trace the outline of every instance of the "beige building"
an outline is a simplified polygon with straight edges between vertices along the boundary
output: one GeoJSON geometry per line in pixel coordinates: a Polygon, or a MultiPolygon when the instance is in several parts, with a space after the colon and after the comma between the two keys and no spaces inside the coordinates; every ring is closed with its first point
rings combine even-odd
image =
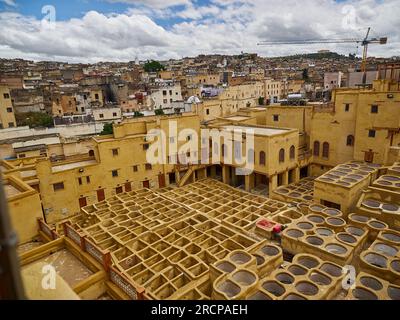
{"type": "Polygon", "coordinates": [[[16,127],[16,122],[10,94],[8,87],[0,86],[0,129],[16,127]]]}

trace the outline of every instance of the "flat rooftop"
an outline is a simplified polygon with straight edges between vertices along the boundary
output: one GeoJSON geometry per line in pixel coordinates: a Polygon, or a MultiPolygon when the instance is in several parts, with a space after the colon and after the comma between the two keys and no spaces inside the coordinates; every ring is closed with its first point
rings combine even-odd
{"type": "Polygon", "coordinates": [[[21,191],[12,185],[8,184],[6,184],[5,186],[4,184],[6,198],[10,198],[20,193],[21,193],[21,191]]]}
{"type": "Polygon", "coordinates": [[[83,161],[68,163],[66,164],[56,165],[52,167],[52,171],[53,173],[65,171],[82,167],[92,165],[97,163],[97,161],[95,160],[85,160],[87,161],[83,161]]]}
{"type": "Polygon", "coordinates": [[[225,119],[235,121],[241,121],[250,119],[250,117],[244,116],[233,116],[231,117],[227,117],[223,119],[225,119]]]}
{"type": "Polygon", "coordinates": [[[270,136],[279,135],[284,133],[288,133],[290,130],[287,129],[260,127],[242,126],[226,125],[228,126],[224,126],[221,128],[228,131],[239,130],[245,132],[249,131],[253,131],[256,135],[266,136],[270,136]]]}

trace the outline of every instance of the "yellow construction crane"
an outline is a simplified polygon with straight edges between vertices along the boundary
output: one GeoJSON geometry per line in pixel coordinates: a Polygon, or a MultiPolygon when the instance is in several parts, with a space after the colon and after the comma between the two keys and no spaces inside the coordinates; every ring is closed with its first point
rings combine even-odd
{"type": "Polygon", "coordinates": [[[367,31],[366,36],[362,39],[320,39],[298,40],[272,41],[262,41],[256,45],[286,45],[309,44],[321,44],[326,43],[324,44],[335,43],[355,43],[363,45],[363,55],[361,67],[361,71],[364,73],[363,78],[363,84],[367,83],[366,82],[366,70],[367,64],[368,44],[380,44],[382,45],[387,44],[388,37],[372,38],[368,38],[371,30],[370,26],[367,31]]]}

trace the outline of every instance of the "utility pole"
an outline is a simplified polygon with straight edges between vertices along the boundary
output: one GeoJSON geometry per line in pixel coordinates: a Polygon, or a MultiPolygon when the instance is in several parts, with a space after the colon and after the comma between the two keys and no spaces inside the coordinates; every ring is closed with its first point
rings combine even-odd
{"type": "Polygon", "coordinates": [[[10,218],[8,212],[8,208],[3,183],[2,176],[0,173],[0,299],[13,300],[20,300],[25,299],[24,290],[20,272],[20,268],[16,250],[17,248],[17,235],[12,229],[10,218]]]}

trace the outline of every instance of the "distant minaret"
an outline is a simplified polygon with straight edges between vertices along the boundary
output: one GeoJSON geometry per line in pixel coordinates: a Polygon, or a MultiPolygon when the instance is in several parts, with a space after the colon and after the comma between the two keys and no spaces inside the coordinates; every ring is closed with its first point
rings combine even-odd
{"type": "Polygon", "coordinates": [[[139,59],[137,55],[135,58],[135,65],[139,65],[139,59]]]}

